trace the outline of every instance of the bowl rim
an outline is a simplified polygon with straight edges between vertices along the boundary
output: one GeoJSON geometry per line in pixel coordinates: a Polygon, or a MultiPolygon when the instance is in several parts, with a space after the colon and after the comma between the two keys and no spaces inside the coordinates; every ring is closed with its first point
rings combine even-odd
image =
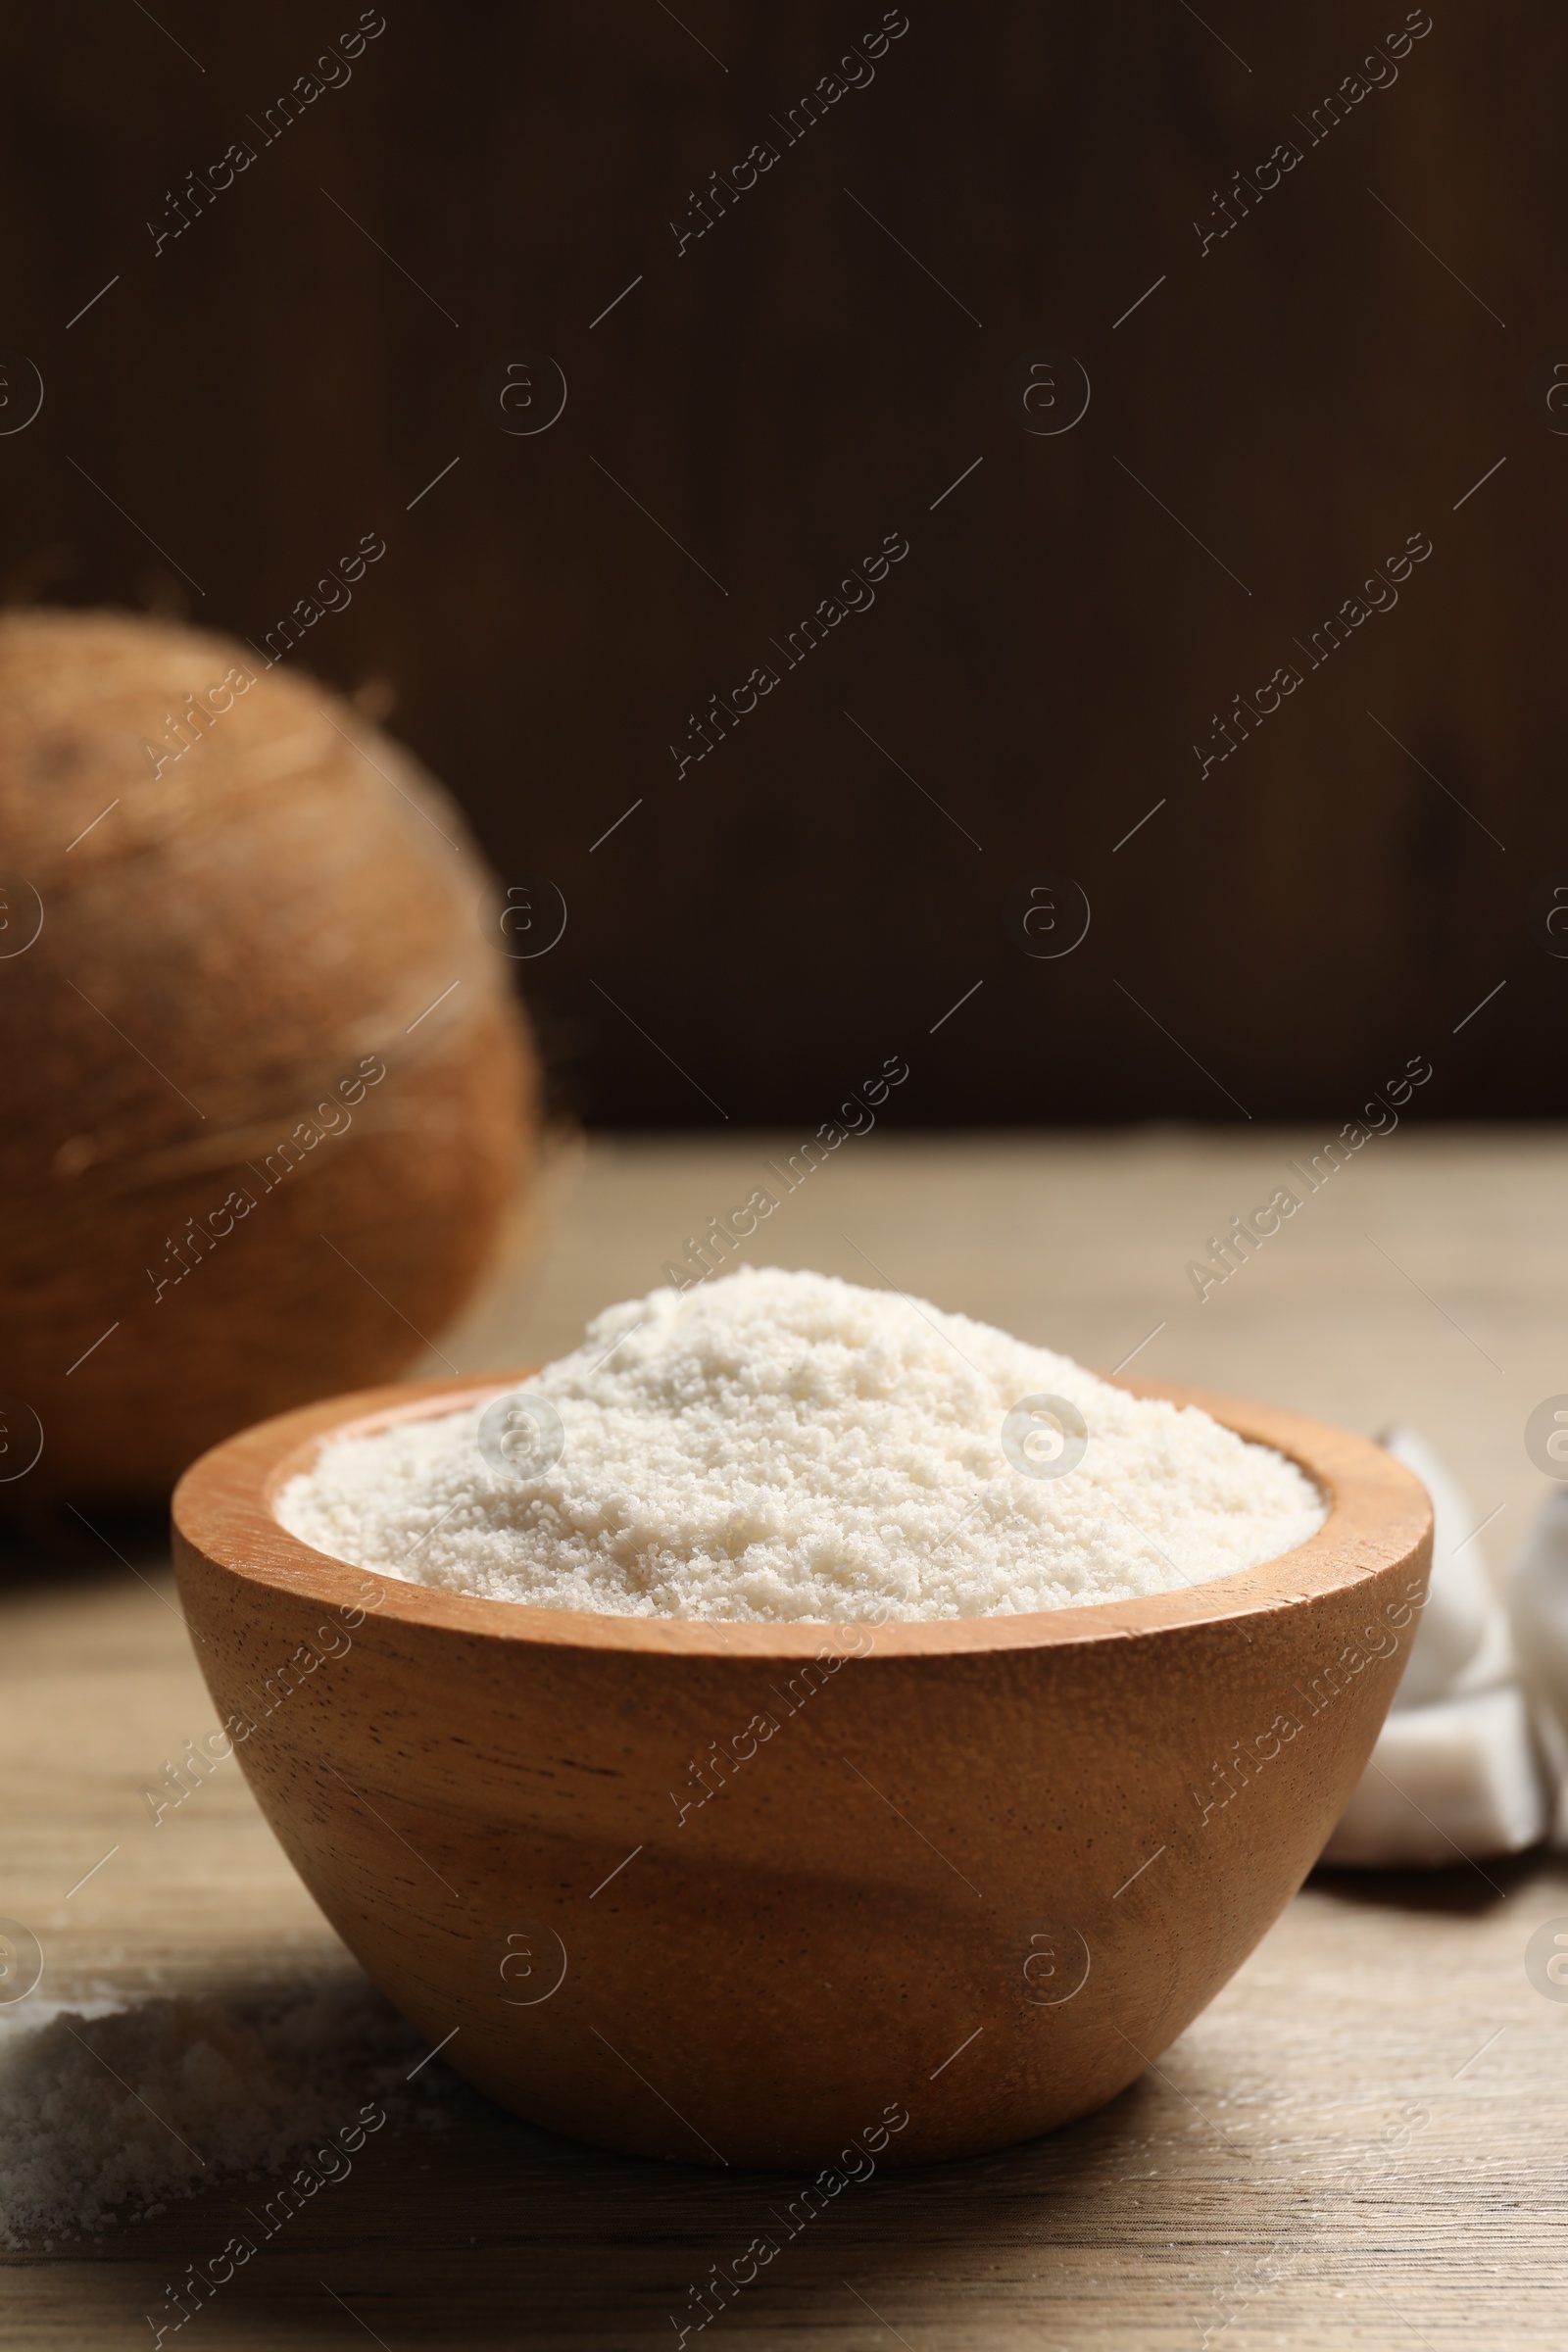
{"type": "MultiPolygon", "coordinates": [[[[1305,1544],[1257,1566],[1173,1592],[1009,1616],[874,1620],[760,1622],[648,1617],[551,1608],[450,1592],[397,1579],[317,1550],[280,1525],[271,1504],[286,1481],[311,1465],[326,1438],[370,1434],[406,1420],[436,1417],[492,1399],[532,1376],[532,1368],[375,1387],[301,1406],[241,1431],[203,1454],[179,1480],[172,1502],[176,1567],[184,1568],[182,1549],[246,1583],[302,1598],[346,1615],[497,1642],[620,1652],[758,1659],[833,1655],[848,1642],[858,1651],[868,1631],[881,1656],[934,1656],[1112,1642],[1278,1613],[1346,1592],[1416,1558],[1432,1528],[1432,1503],[1416,1475],[1373,1442],[1291,1411],[1178,1384],[1125,1378],[1112,1383],[1136,1396],[1200,1406],[1239,1436],[1277,1448],[1311,1477],[1330,1501],[1325,1522],[1305,1544]]],[[[1425,1588],[1423,1561],[1410,1599],[1425,1588]]]]}

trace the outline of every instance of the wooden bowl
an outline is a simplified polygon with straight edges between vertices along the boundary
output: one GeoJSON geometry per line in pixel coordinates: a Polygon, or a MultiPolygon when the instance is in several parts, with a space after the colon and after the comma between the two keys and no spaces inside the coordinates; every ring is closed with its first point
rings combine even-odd
{"type": "Polygon", "coordinates": [[[1123,1385],[1190,1403],[1296,1459],[1332,1498],[1327,1523],[1306,1544],[1260,1567],[1170,1594],[1030,1615],[862,1626],[723,1624],[548,1610],[432,1591],[329,1559],[281,1529],[270,1500],[326,1437],[485,1401],[523,1375],[373,1390],[290,1412],[219,1445],[184,1475],[173,1503],[179,1588],[208,1685],[267,1817],[321,1908],[371,1976],[458,2071],[504,2105],[562,2133],[662,2158],[761,2167],[900,2165],[1000,2148],[1094,2110],[1159,2055],[1244,1961],[1307,1874],[1361,1774],[1415,1635],[1430,1561],[1431,1506],[1413,1474],[1367,1441],[1289,1413],[1192,1391],[1123,1385]]]}

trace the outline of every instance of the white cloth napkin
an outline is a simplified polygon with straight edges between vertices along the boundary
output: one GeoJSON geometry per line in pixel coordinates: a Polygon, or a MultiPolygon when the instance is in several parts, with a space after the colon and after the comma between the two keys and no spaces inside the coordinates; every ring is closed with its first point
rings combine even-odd
{"type": "Polygon", "coordinates": [[[1532,1700],[1535,1723],[1555,1792],[1553,1808],[1554,1843],[1568,1845],[1568,1488],[1551,1491],[1539,1511],[1509,1577],[1508,1607],[1524,1684],[1532,1700]]]}
{"type": "MultiPolygon", "coordinates": [[[[1521,1850],[1544,1836],[1551,1810],[1542,1751],[1532,1726],[1531,1696],[1544,1716],[1547,1701],[1522,1683],[1507,1612],[1485,1568],[1470,1503],[1432,1449],[1414,1432],[1396,1428],[1382,1443],[1426,1484],[1434,1505],[1434,1562],[1429,1595],[1399,1687],[1366,1771],[1320,1859],[1325,1863],[1362,1867],[1436,1866],[1521,1850]]],[[[1526,1656],[1540,1650],[1544,1685],[1557,1693],[1552,1717],[1561,1757],[1568,1760],[1568,1494],[1551,1496],[1514,1575],[1514,1621],[1526,1656]],[[1550,1663],[1530,1609],[1553,1631],[1557,1648],[1550,1663]]]]}

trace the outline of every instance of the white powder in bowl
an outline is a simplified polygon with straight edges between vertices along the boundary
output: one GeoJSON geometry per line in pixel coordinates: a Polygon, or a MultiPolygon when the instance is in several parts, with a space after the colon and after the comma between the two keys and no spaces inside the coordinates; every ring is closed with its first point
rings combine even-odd
{"type": "Polygon", "coordinates": [[[1322,1524],[1326,1508],[1313,1483],[1279,1453],[1244,1442],[1200,1410],[1131,1396],[1060,1356],[931,1305],[815,1274],[745,1269],[685,1294],[665,1288],[599,1314],[579,1349],[543,1369],[519,1394],[549,1400],[564,1438],[558,1460],[531,1477],[494,1468],[479,1447],[480,1407],[332,1441],[276,1500],[281,1524],[320,1551],[409,1582],[539,1606],[687,1619],[840,1622],[1013,1614],[1158,1592],[1233,1574],[1295,1548],[1322,1524]],[[1003,1422],[1024,1398],[1065,1398],[1087,1425],[1088,1446],[1065,1475],[1034,1475],[1004,1447],[1003,1422]]]}

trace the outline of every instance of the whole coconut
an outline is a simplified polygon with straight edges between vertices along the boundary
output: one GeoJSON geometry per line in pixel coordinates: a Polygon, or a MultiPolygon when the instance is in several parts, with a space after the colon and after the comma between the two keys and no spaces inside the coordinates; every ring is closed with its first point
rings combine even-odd
{"type": "Polygon", "coordinates": [[[198,1451],[246,1423],[317,1396],[392,1377],[452,1315],[482,1271],[520,1175],[533,1125],[534,1064],[505,960],[482,936],[490,886],[450,802],[408,756],[322,686],[212,635],[117,614],[38,612],[0,619],[0,1502],[30,1509],[51,1496],[156,1498],[198,1451]]]}

